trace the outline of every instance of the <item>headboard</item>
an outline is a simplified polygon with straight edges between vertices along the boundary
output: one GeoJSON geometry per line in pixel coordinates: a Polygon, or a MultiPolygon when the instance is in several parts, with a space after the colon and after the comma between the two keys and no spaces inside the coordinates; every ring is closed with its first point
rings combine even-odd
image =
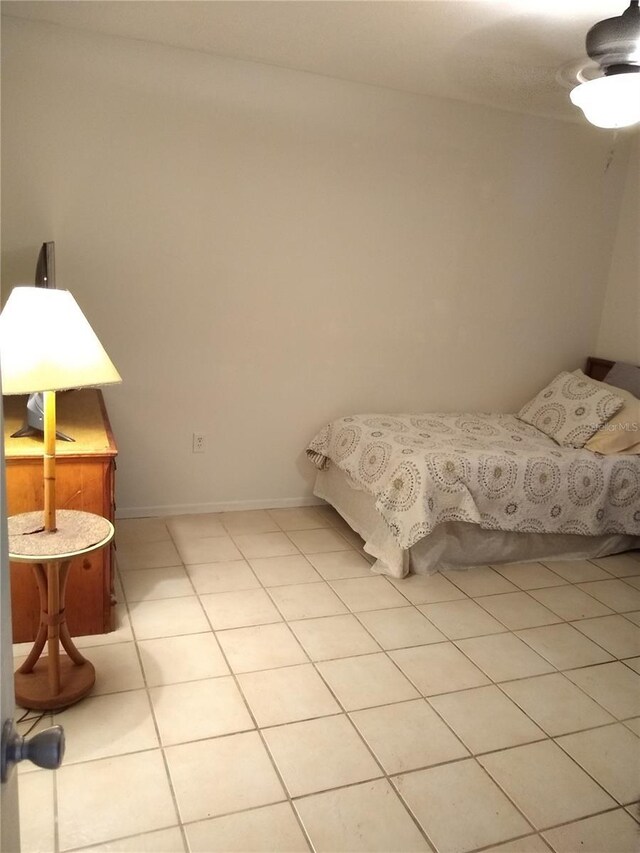
{"type": "Polygon", "coordinates": [[[587,359],[585,371],[586,375],[598,381],[603,381],[609,371],[613,366],[615,362],[595,357],[588,357],[587,359]]]}

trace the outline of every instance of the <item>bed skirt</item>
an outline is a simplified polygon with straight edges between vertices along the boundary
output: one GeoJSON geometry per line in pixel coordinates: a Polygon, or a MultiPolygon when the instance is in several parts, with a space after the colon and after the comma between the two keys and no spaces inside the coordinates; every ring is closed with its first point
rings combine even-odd
{"type": "Polygon", "coordinates": [[[482,565],[539,561],[592,559],[640,547],[640,537],[625,535],[590,536],[567,534],[522,533],[484,529],[477,525],[464,522],[449,522],[442,524],[408,550],[402,550],[397,544],[384,520],[376,510],[373,496],[355,486],[337,466],[332,465],[317,473],[313,494],[330,503],[345,520],[365,541],[364,550],[376,559],[371,569],[375,572],[401,578],[412,572],[429,574],[440,570],[459,569],[482,565]]]}

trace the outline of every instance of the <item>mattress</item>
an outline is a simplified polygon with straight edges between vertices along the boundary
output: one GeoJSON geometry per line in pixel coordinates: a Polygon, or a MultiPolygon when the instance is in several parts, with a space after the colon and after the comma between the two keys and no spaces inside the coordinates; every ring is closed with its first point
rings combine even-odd
{"type": "Polygon", "coordinates": [[[590,536],[575,534],[546,534],[483,529],[475,524],[457,521],[444,522],[409,549],[402,549],[377,509],[375,497],[363,489],[335,465],[331,465],[317,473],[313,494],[332,505],[346,521],[364,540],[364,550],[376,559],[372,569],[376,572],[401,578],[410,572],[431,573],[442,570],[467,568],[479,565],[526,562],[544,560],[559,560],[592,559],[640,547],[640,536],[613,534],[590,536]]]}
{"type": "Polygon", "coordinates": [[[357,415],[336,419],[321,430],[307,447],[307,454],[319,470],[333,465],[347,474],[359,487],[375,497],[376,506],[402,549],[408,549],[440,526],[451,521],[474,523],[484,529],[514,532],[595,536],[617,534],[640,536],[640,456],[602,455],[556,444],[548,435],[510,414],[438,414],[424,415],[357,415]]]}

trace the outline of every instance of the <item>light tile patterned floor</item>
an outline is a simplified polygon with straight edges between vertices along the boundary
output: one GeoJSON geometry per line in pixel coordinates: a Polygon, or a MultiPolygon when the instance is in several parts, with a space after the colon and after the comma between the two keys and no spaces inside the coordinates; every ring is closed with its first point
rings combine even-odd
{"type": "Polygon", "coordinates": [[[54,720],[65,725],[69,746],[63,767],[54,773],[20,765],[23,850],[56,853],[75,850],[170,853],[229,851],[402,851],[537,853],[632,853],[640,848],[640,552],[592,561],[496,566],[397,581],[372,574],[354,535],[330,508],[309,508],[119,521],[117,526],[120,602],[117,632],[77,641],[98,670],[94,693],[76,706],[41,720],[39,728],[54,720]]]}

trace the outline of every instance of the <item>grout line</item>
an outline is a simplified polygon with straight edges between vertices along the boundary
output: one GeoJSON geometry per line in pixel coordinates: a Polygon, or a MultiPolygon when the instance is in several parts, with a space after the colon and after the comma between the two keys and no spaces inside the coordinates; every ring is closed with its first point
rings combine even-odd
{"type": "MultiPolygon", "coordinates": [[[[449,723],[448,721],[429,700],[422,692],[415,683],[399,666],[394,659],[388,655],[388,650],[384,650],[385,655],[389,658],[396,667],[417,690],[422,701],[426,701],[427,705],[436,715],[455,738],[459,742],[467,749],[469,754],[460,758],[428,765],[423,768],[413,768],[407,772],[407,774],[417,772],[421,769],[429,769],[436,766],[441,766],[452,763],[456,763],[468,760],[473,760],[491,780],[494,784],[498,784],[489,775],[487,770],[477,760],[477,754],[483,753],[475,753],[449,723]]],[[[435,849],[435,844],[431,841],[425,828],[424,829],[403,797],[401,793],[394,784],[393,786],[401,800],[417,826],[423,834],[430,845],[435,849]]],[[[506,791],[502,791],[508,800],[522,816],[525,821],[532,827],[532,823],[507,793],[506,791]]],[[[531,720],[531,721],[545,736],[533,742],[545,742],[548,738],[545,732],[531,720]]],[[[387,774],[385,770],[385,778],[392,783],[392,776],[403,775],[405,774],[387,774]]],[[[447,691],[450,692],[464,692],[468,689],[478,689],[476,688],[465,688],[458,691],[447,691]]],[[[500,749],[494,751],[509,751],[513,746],[500,749]]],[[[487,686],[496,685],[492,678],[491,685],[484,685],[487,686]]],[[[432,624],[425,614],[421,614],[432,624]]],[[[364,741],[363,735],[358,731],[364,741]]],[[[365,630],[367,630],[367,626],[364,624],[365,630]]],[[[372,753],[374,748],[370,747],[372,753]]],[[[400,704],[398,703],[387,703],[390,704],[400,704]]],[[[357,709],[359,710],[369,710],[368,709],[357,709]]],[[[376,706],[380,708],[385,706],[376,706]]],[[[509,697],[505,697],[510,701],[509,697]]],[[[416,701],[414,700],[406,700],[409,701],[416,701]]],[[[419,613],[423,612],[418,610],[419,613]]],[[[416,610],[418,608],[414,606],[416,610]]]]}
{"type": "Polygon", "coordinates": [[[498,844],[492,844],[486,845],[480,848],[476,848],[466,853],[484,853],[484,851],[489,851],[500,850],[500,847],[504,844],[512,844],[517,841],[522,841],[534,837],[539,838],[545,847],[546,850],[555,853],[549,845],[547,841],[542,836],[540,831],[536,831],[534,834],[521,835],[516,838],[509,839],[505,841],[498,842],[498,844]]]}
{"type": "MultiPolygon", "coordinates": [[[[467,760],[474,760],[491,779],[489,772],[477,761],[476,755],[466,756],[450,761],[439,762],[438,764],[427,765],[423,768],[412,768],[411,770],[398,774],[390,774],[386,773],[380,762],[362,734],[352,720],[350,715],[361,710],[367,710],[380,707],[387,707],[392,705],[408,703],[414,701],[425,701],[428,707],[432,709],[443,722],[456,738],[463,743],[462,739],[448,723],[440,715],[437,710],[433,707],[429,701],[429,697],[426,696],[416,687],[420,696],[395,702],[383,703],[377,706],[367,706],[363,709],[356,709],[352,711],[348,711],[329,685],[325,680],[321,672],[318,668],[318,665],[330,661],[339,661],[348,658],[369,656],[373,654],[384,654],[391,662],[395,668],[409,683],[413,684],[412,680],[407,675],[390,655],[390,652],[400,650],[398,649],[385,649],[380,647],[380,645],[371,631],[367,627],[359,617],[359,614],[372,611],[369,610],[365,611],[352,611],[350,608],[348,613],[338,615],[350,615],[355,617],[358,624],[363,628],[365,632],[371,636],[373,640],[379,648],[379,650],[375,652],[368,652],[364,654],[348,655],[336,658],[315,661],[309,659],[306,663],[300,662],[293,664],[287,664],[277,667],[270,666],[259,670],[252,670],[257,672],[266,671],[273,669],[284,669],[304,665],[304,666],[311,665],[331,694],[337,702],[342,711],[337,714],[333,714],[323,715],[319,717],[311,717],[310,720],[319,719],[324,719],[330,716],[340,717],[345,716],[349,722],[351,726],[355,731],[367,750],[373,757],[374,760],[382,772],[382,777],[374,777],[377,779],[382,778],[392,783],[394,776],[409,774],[424,769],[428,769],[434,767],[467,760]]],[[[255,718],[238,679],[238,675],[243,675],[246,673],[235,673],[230,666],[225,652],[223,648],[221,648],[217,634],[220,633],[211,627],[211,632],[213,635],[217,644],[223,659],[228,667],[229,673],[234,680],[237,690],[239,691],[250,717],[254,724],[255,728],[259,735],[262,743],[268,754],[272,765],[276,773],[277,777],[280,781],[287,800],[293,808],[294,814],[300,826],[305,838],[310,845],[311,849],[313,850],[310,840],[305,830],[300,817],[295,806],[295,800],[304,798],[302,797],[292,797],[288,792],[287,786],[284,784],[284,780],[279,771],[275,761],[270,751],[262,733],[262,729],[258,726],[256,718],[255,718]]],[[[132,640],[123,640],[119,643],[100,644],[100,646],[104,646],[119,645],[123,643],[132,641],[135,645],[139,663],[143,677],[144,687],[147,693],[147,697],[152,715],[156,732],[156,736],[158,740],[159,747],[162,753],[165,766],[165,770],[170,788],[178,820],[178,825],[182,833],[185,849],[188,849],[183,823],[181,819],[176,796],[173,787],[165,753],[165,747],[162,743],[154,711],[149,692],[150,689],[147,683],[147,679],[142,664],[142,660],[138,642],[144,642],[144,640],[137,638],[130,615],[129,604],[125,594],[124,599],[124,605],[129,619],[132,636],[132,640]]],[[[260,586],[254,589],[262,589],[273,603],[275,607],[282,615],[283,621],[275,624],[284,624],[295,638],[299,646],[301,646],[307,658],[311,657],[307,651],[306,651],[290,626],[290,622],[305,621],[309,619],[320,618],[330,619],[333,616],[319,617],[303,617],[303,619],[296,619],[290,620],[286,619],[276,601],[272,598],[268,587],[256,575],[256,579],[260,586]]],[[[508,751],[522,745],[527,745],[533,743],[543,743],[547,741],[551,741],[555,742],[557,737],[564,737],[565,733],[555,736],[547,735],[545,731],[543,738],[539,738],[532,741],[528,741],[527,744],[520,744],[508,747],[504,747],[496,750],[492,750],[482,753],[477,753],[477,755],[483,756],[488,754],[492,754],[498,752],[508,751]]],[[[425,830],[416,819],[411,810],[405,802],[394,784],[393,788],[401,802],[421,833],[427,840],[427,842],[431,845],[430,841],[425,830]]],[[[209,595],[209,593],[198,593],[192,579],[183,563],[182,566],[189,580],[194,591],[194,595],[198,598],[199,605],[203,611],[208,624],[211,626],[211,622],[207,614],[201,599],[201,595],[209,595]]],[[[403,593],[399,593],[407,600],[408,604],[404,605],[397,609],[404,609],[409,606],[421,614],[427,621],[430,625],[434,625],[423,612],[418,609],[417,604],[411,601],[403,593]]],[[[506,680],[503,682],[496,682],[489,677],[491,685],[483,685],[486,686],[496,686],[501,689],[501,683],[508,683],[508,681],[516,681],[523,680],[534,677],[545,677],[545,674],[538,676],[525,676],[518,678],[506,680]]],[[[231,732],[216,736],[199,739],[197,740],[205,740],[216,739],[220,737],[230,737],[237,734],[253,731],[255,729],[247,729],[242,732],[231,732]]],[[[325,790],[331,791],[343,788],[357,787],[368,780],[360,780],[360,781],[330,788],[325,790]]],[[[413,648],[423,646],[428,646],[442,644],[446,641],[455,648],[458,648],[455,643],[451,639],[447,639],[439,643],[418,644],[420,646],[405,646],[400,648],[413,648]]],[[[589,727],[589,729],[581,730],[582,731],[586,731],[590,729],[602,728],[615,725],[623,725],[623,723],[619,721],[616,723],[607,723],[589,727]]],[[[265,726],[264,729],[277,728],[293,724],[297,722],[304,722],[301,720],[295,720],[297,721],[286,722],[272,726],[265,726]]],[[[191,679],[186,682],[174,682],[178,684],[187,683],[191,683],[203,680],[207,680],[220,677],[230,677],[227,675],[221,676],[213,676],[202,679],[191,679]]],[[[224,813],[227,814],[235,814],[246,811],[252,811],[255,809],[267,807],[264,805],[262,806],[254,806],[234,812],[224,813]]],[[[597,663],[591,664],[586,667],[574,667],[571,669],[583,669],[598,666],[607,665],[608,662],[599,662],[597,663]]],[[[461,693],[473,689],[479,689],[466,687],[453,691],[446,691],[446,695],[453,693],[461,693]]],[[[578,762],[563,749],[563,754],[565,754],[579,767],[582,772],[587,772],[578,763],[578,762]]],[[[475,600],[474,597],[462,590],[464,598],[455,600],[460,600],[464,601],[471,600],[475,600]]],[[[499,636],[505,633],[510,633],[515,636],[517,636],[515,631],[509,629],[506,625],[508,631],[489,635],[487,636],[499,636]]],[[[195,636],[199,634],[208,634],[208,631],[200,631],[193,634],[174,635],[177,636],[195,636]]],[[[598,705],[604,707],[590,696],[577,685],[573,685],[576,687],[598,705]]],[[[502,694],[505,695],[508,700],[513,703],[515,707],[519,707],[515,701],[502,690],[502,694]]],[[[328,583],[327,584],[331,590],[333,588],[329,580],[323,577],[320,582],[328,583]]],[[[522,709],[520,709],[531,722],[538,726],[538,724],[522,709]]],[[[521,811],[514,802],[515,808],[520,812],[528,823],[531,823],[521,811]]],[[[302,796],[307,797],[313,796],[322,792],[318,791],[302,796]]],[[[113,693],[124,692],[130,692],[128,691],[112,691],[112,693],[100,694],[98,695],[113,695],[113,693]]],[[[518,589],[511,592],[521,592],[528,594],[529,590],[524,590],[518,589]]],[[[379,608],[379,607],[374,610],[387,610],[396,609],[395,607],[385,608],[379,608]]],[[[145,638],[150,640],[157,639],[168,639],[164,636],[156,638],[145,638]]],[[[221,629],[221,632],[232,630],[238,630],[235,628],[230,628],[226,629],[221,629]]],[[[563,620],[560,616],[561,624],[569,624],[567,620],[563,620]]],[[[605,813],[616,809],[610,808],[599,813],[605,813]]],[[[149,830],[139,834],[146,834],[157,830],[149,830]]],[[[485,847],[476,849],[479,851],[487,849],[487,845],[485,847]]],[[[357,553],[357,549],[352,548],[349,543],[349,548],[357,553]]],[[[310,563],[306,554],[301,555],[310,563]]],[[[529,837],[530,833],[525,836],[520,835],[518,838],[529,837]]],[[[471,663],[477,668],[479,667],[471,659],[471,663]]],[[[574,586],[578,584],[567,582],[564,585],[570,584],[574,586]]],[[[504,792],[510,802],[511,799],[508,794],[504,792]]],[[[576,819],[572,820],[566,823],[574,823],[576,819]]],[[[390,585],[399,592],[394,584],[390,585]]],[[[326,529],[328,528],[309,528],[312,529],[326,529]]],[[[239,626],[242,627],[258,627],[256,626],[239,626]]],[[[476,599],[481,598],[484,596],[476,596],[476,599]]],[[[612,713],[605,708],[604,710],[608,713],[612,713]]],[[[547,827],[544,831],[553,828],[551,827],[547,827]]],[[[225,815],[217,815],[215,817],[222,817],[225,815]]],[[[287,586],[291,584],[284,584],[280,586],[287,586]]],[[[559,675],[564,671],[557,671],[559,675]]],[[[537,654],[539,653],[534,649],[532,650],[537,654]]],[[[444,694],[431,694],[433,696],[444,694]]],[[[191,823],[200,821],[188,821],[191,823]]],[[[625,718],[626,719],[633,719],[633,717],[625,718]]],[[[154,751],[152,750],[140,750],[143,751],[154,751]]],[[[332,580],[343,580],[341,578],[332,580]]],[[[625,726],[626,731],[630,729],[625,726]]],[[[157,600],[167,600],[165,599],[154,599],[157,600]]],[[[56,849],[56,852],[59,848],[59,844],[56,849]]],[[[481,604],[481,602],[476,601],[476,603],[481,604]]],[[[555,744],[557,745],[562,748],[560,744],[555,744]]],[[[237,534],[241,536],[246,534],[237,534]]],[[[221,561],[225,563],[230,561],[221,561]]],[[[488,635],[479,635],[483,637],[488,635]]],[[[93,647],[84,647],[88,649],[93,647]]],[[[140,688],[131,688],[135,690],[140,688]]],[[[97,761],[102,759],[93,759],[97,761]]],[[[193,742],[195,741],[189,741],[186,743],[193,742]]],[[[283,531],[287,535],[287,531],[283,531]]],[[[244,561],[235,561],[238,562],[245,562],[244,561]]],[[[214,595],[218,593],[210,593],[214,595]]],[[[581,620],[573,620],[577,622],[581,620]]],[[[438,630],[437,626],[433,626],[438,630]]],[[[464,638],[468,640],[472,638],[464,638]]],[[[572,670],[564,670],[568,672],[572,670]]],[[[495,780],[491,780],[496,784],[495,780]]],[[[558,824],[559,826],[566,824],[558,824]]],[[[329,529],[334,529],[333,526],[329,529]]],[[[265,623],[268,624],[273,624],[275,623],[265,623]]],[[[619,805],[614,808],[619,808],[619,805]]],[[[169,533],[170,537],[171,539],[171,533],[169,533]]],[[[56,844],[58,843],[56,837],[56,844]]],[[[248,567],[253,571],[250,566],[248,567]]],[[[499,785],[497,786],[502,790],[499,785]]],[[[335,531],[339,533],[341,531],[335,531]]],[[[619,661],[623,663],[625,661],[619,661]]],[[[503,843],[503,841],[497,843],[503,843]]],[[[339,593],[337,593],[339,598],[339,593]]]]}
{"type": "MultiPolygon", "coordinates": [[[[536,830],[536,834],[542,835],[553,830],[579,823],[594,817],[597,817],[619,811],[626,811],[627,807],[616,804],[589,814],[574,818],[536,830]]],[[[617,851],[603,851],[603,853],[617,853],[617,851]]],[[[472,853],[479,853],[479,851],[472,851],[472,853]]]]}
{"type": "MultiPolygon", "coordinates": [[[[348,711],[331,685],[324,676],[318,666],[321,661],[310,660],[311,666],[337,704],[338,708],[342,708],[342,713],[338,715],[325,715],[321,717],[310,718],[313,719],[325,719],[326,716],[345,716],[351,727],[351,729],[359,739],[380,770],[383,778],[389,782],[389,778],[381,762],[378,758],[373,749],[367,742],[362,734],[349,715],[348,711]]],[[[416,826],[418,830],[430,846],[431,846],[429,839],[428,839],[424,830],[420,824],[415,818],[411,811],[407,809],[406,805],[400,796],[399,801],[405,808],[416,826]]],[[[304,829],[302,819],[294,805],[292,800],[292,806],[294,806],[294,811],[299,822],[304,831],[305,838],[307,839],[311,849],[315,849],[310,838],[304,829]]],[[[274,601],[274,605],[281,614],[287,625],[288,623],[276,601],[274,601]]],[[[281,726],[291,725],[293,723],[290,722],[281,724],[281,726]]],[[[285,788],[285,791],[288,791],[283,778],[282,782],[285,788]]],[[[270,755],[272,754],[268,748],[268,744],[265,744],[268,750],[270,755]]],[[[360,780],[357,784],[362,784],[362,782],[367,780],[360,780]]],[[[330,589],[333,587],[325,581],[330,589]]],[[[268,591],[264,584],[262,588],[268,591]]],[[[379,645],[375,639],[374,637],[374,642],[379,645]]],[[[273,758],[274,766],[275,764],[275,758],[273,758]]],[[[335,589],[333,594],[337,594],[335,589]]],[[[326,790],[336,790],[334,788],[326,790]]],[[[303,721],[294,721],[298,723],[303,721]]],[[[346,786],[347,787],[351,787],[354,785],[346,786]]],[[[321,792],[313,792],[317,794],[321,792]]],[[[261,735],[262,737],[262,733],[260,729],[261,735]]]]}
{"type": "MultiPolygon", "coordinates": [[[[59,853],[60,849],[60,834],[59,819],[58,796],[58,770],[57,768],[53,770],[52,788],[53,800],[54,839],[54,853],[59,853]]],[[[51,722],[53,719],[53,714],[51,717],[51,722]]]]}
{"type": "MultiPolygon", "coordinates": [[[[565,737],[565,735],[561,735],[550,738],[563,752],[579,768],[608,796],[621,807],[630,805],[638,800],[632,800],[628,802],[620,802],[614,794],[606,788],[604,783],[598,780],[594,774],[581,764],[577,758],[573,756],[563,744],[558,742],[559,739],[565,737]]],[[[614,722],[597,728],[612,728],[618,726],[628,731],[630,730],[619,721],[614,722]]]]}
{"type": "MultiPolygon", "coordinates": [[[[96,845],[69,848],[65,848],[64,853],[83,853],[83,851],[92,851],[103,846],[108,850],[108,845],[118,842],[132,840],[149,836],[155,833],[175,829],[182,829],[177,823],[175,825],[152,830],[146,830],[140,833],[135,833],[131,835],[117,837],[110,839],[106,842],[100,842],[96,845]]],[[[183,851],[174,851],[174,853],[186,853],[189,847],[185,846],[183,851]]],[[[182,839],[184,845],[185,843],[184,835],[182,839]]]]}
{"type": "Polygon", "coordinates": [[[124,593],[124,603],[128,619],[138,663],[142,677],[148,705],[153,723],[158,746],[164,767],[165,773],[165,778],[169,789],[175,812],[176,821],[180,828],[182,840],[185,850],[188,850],[185,834],[181,824],[181,817],[173,782],[169,769],[165,748],[162,741],[158,724],[152,702],[149,688],[136,633],[130,611],[129,603],[124,592],[124,584],[122,584],[122,578],[119,579],[124,593]]]}
{"type": "MultiPolygon", "coordinates": [[[[274,758],[271,753],[261,728],[245,695],[238,677],[239,673],[234,672],[223,647],[219,642],[208,615],[198,595],[198,600],[206,618],[224,660],[233,679],[237,691],[254,726],[254,730],[257,734],[279,782],[305,840],[309,846],[310,850],[313,850],[309,837],[295,808],[287,786],[274,758]]],[[[302,650],[306,657],[306,651],[302,648],[302,650]]],[[[220,818],[223,815],[215,815],[220,818]]]]}

